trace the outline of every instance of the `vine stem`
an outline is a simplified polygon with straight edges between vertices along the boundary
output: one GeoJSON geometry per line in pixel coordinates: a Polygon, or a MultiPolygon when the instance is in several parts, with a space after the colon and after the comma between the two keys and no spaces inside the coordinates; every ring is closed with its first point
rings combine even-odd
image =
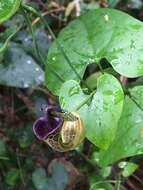
{"type": "Polygon", "coordinates": [[[34,34],[33,27],[31,26],[31,22],[27,14],[27,11],[24,10],[22,6],[21,9],[21,10],[27,24],[31,34],[33,42],[35,54],[37,55],[37,59],[38,57],[42,62],[44,65],[43,58],[42,59],[41,54],[39,50],[35,35],[34,34]]]}
{"type": "Polygon", "coordinates": [[[135,97],[134,98],[128,90],[127,92],[126,92],[128,96],[136,105],[143,113],[143,109],[139,103],[134,99],[135,97]]]}
{"type": "MultiPolygon", "coordinates": [[[[32,25],[30,20],[28,16],[27,15],[27,10],[22,7],[21,6],[22,13],[28,26],[32,37],[34,48],[35,53],[40,62],[44,65],[46,65],[46,62],[43,58],[39,49],[38,45],[36,41],[36,37],[35,37],[32,25]]],[[[49,69],[61,82],[61,83],[65,82],[61,76],[59,76],[59,74],[55,71],[49,67],[49,69]]]]}
{"type": "MultiPolygon", "coordinates": [[[[64,11],[66,9],[64,7],[60,7],[62,8],[58,8],[53,10],[48,10],[41,14],[43,17],[50,14],[64,11]]],[[[39,22],[40,20],[39,16],[32,22],[32,26],[33,25],[39,22]]]]}
{"type": "Polygon", "coordinates": [[[99,185],[100,184],[108,183],[112,183],[116,184],[117,182],[117,180],[102,180],[104,181],[99,181],[95,183],[91,186],[90,190],[94,190],[95,186],[99,185]]]}
{"type": "Polygon", "coordinates": [[[128,78],[124,76],[120,76],[120,81],[122,85],[122,87],[124,91],[124,93],[128,95],[128,96],[136,105],[143,113],[143,109],[139,103],[133,98],[136,98],[132,96],[128,89],[125,88],[125,86],[126,86],[128,82],[128,78]]]}
{"type": "Polygon", "coordinates": [[[0,48],[0,54],[1,52],[2,54],[3,50],[4,52],[7,47],[10,40],[19,32],[22,27],[22,25],[20,25],[16,30],[16,31],[9,35],[9,36],[4,43],[0,48]]]}
{"type": "MultiPolygon", "coordinates": [[[[61,112],[53,111],[50,113],[54,116],[56,116],[62,118],[67,121],[73,121],[77,120],[77,117],[72,114],[73,113],[67,112],[62,112],[64,113],[61,112]]],[[[91,99],[95,92],[94,90],[90,95],[87,96],[84,100],[79,103],[79,104],[75,109],[75,111],[77,111],[91,99]]]]}
{"type": "Polygon", "coordinates": [[[59,117],[66,121],[76,121],[77,119],[78,118],[71,113],[69,112],[62,112],[52,111],[51,114],[56,117],[59,117]]]}
{"type": "Polygon", "coordinates": [[[22,4],[22,7],[26,10],[30,12],[39,17],[44,24],[47,29],[52,37],[55,41],[58,47],[62,53],[68,64],[76,75],[81,82],[83,82],[84,85],[88,88],[91,93],[92,91],[88,85],[87,85],[85,81],[83,81],[82,77],[80,75],[76,70],[74,66],[73,67],[72,63],[69,58],[65,52],[65,51],[57,39],[51,28],[47,22],[46,21],[44,17],[32,7],[28,6],[24,4],[22,4]]]}
{"type": "MultiPolygon", "coordinates": [[[[21,165],[20,160],[17,154],[16,153],[17,158],[17,162],[19,169],[20,173],[20,177],[24,187],[26,186],[25,179],[24,181],[23,171],[21,165]]],[[[18,150],[15,151],[18,153],[18,150]]]]}
{"type": "Polygon", "coordinates": [[[76,16],[80,16],[81,12],[80,1],[82,0],[74,0],[75,4],[76,12],[76,16]]]}

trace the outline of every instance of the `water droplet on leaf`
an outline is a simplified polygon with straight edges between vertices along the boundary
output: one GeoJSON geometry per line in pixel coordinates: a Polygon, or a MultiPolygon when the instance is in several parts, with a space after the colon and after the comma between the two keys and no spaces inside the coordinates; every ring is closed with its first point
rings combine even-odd
{"type": "Polygon", "coordinates": [[[43,75],[39,75],[38,78],[39,81],[44,81],[44,76],[43,75]]]}
{"type": "Polygon", "coordinates": [[[27,64],[31,65],[30,64],[33,62],[31,60],[27,60],[27,64]]]}
{"type": "Polygon", "coordinates": [[[54,57],[52,57],[52,60],[55,61],[57,59],[54,57]]]}
{"type": "Polygon", "coordinates": [[[38,67],[34,70],[39,71],[40,69],[38,67]]]}
{"type": "Polygon", "coordinates": [[[107,15],[108,14],[104,15],[104,18],[106,22],[109,20],[109,16],[107,15]]]}
{"type": "Polygon", "coordinates": [[[28,88],[29,86],[29,84],[25,83],[24,82],[24,86],[23,84],[24,88],[28,88]]]}

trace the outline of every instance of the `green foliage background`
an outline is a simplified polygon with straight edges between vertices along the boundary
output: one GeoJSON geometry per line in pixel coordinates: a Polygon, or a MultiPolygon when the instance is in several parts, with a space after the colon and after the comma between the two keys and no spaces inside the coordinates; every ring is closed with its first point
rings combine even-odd
{"type": "MultiPolygon", "coordinates": [[[[143,115],[142,109],[143,99],[143,81],[141,76],[143,75],[143,69],[142,65],[143,59],[142,55],[143,45],[142,37],[143,33],[143,23],[137,19],[143,20],[141,13],[142,9],[142,1],[127,0],[127,1],[114,0],[83,1],[79,2],[81,16],[74,20],[78,14],[78,8],[74,1],[44,1],[40,0],[34,1],[7,0],[0,2],[0,119],[0,189],[3,190],[45,190],[84,189],[97,190],[128,189],[130,178],[127,177],[131,175],[140,167],[140,161],[142,161],[143,145],[142,141],[143,137],[142,127],[143,115]],[[87,138],[83,144],[75,150],[67,153],[57,153],[49,147],[35,138],[32,131],[32,126],[35,119],[41,115],[40,108],[42,104],[58,104],[58,98],[53,95],[58,95],[61,107],[69,111],[76,111],[80,113],[83,119],[87,138]],[[54,32],[65,53],[81,78],[77,75],[67,62],[67,60],[56,41],[51,45],[53,37],[37,16],[22,8],[21,3],[25,3],[36,9],[40,13],[44,16],[45,20],[54,32]],[[119,74],[129,78],[125,88],[119,81],[120,77],[119,74]],[[90,94],[84,85],[79,83],[82,77],[90,87],[94,93],[90,94]],[[120,162],[120,159],[124,159],[120,164],[114,162],[116,161],[120,162]],[[119,9],[118,12],[109,8],[114,8],[119,9]],[[135,17],[132,17],[122,12],[126,12],[135,17]],[[103,70],[107,74],[101,74],[103,70]]],[[[142,186],[142,178],[136,177],[136,183],[133,187],[142,186]]]]}

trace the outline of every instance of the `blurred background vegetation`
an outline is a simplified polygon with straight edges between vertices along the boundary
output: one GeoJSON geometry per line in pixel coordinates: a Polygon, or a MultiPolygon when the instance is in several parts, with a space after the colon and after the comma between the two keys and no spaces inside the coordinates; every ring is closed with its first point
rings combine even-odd
{"type": "MultiPolygon", "coordinates": [[[[142,155],[131,159],[135,161],[138,165],[133,166],[129,166],[125,162],[116,163],[112,166],[104,168],[97,167],[96,160],[96,151],[94,146],[86,140],[83,145],[76,150],[65,153],[57,153],[45,144],[37,140],[34,136],[32,130],[32,125],[36,118],[40,116],[40,108],[42,104],[49,104],[58,105],[58,98],[52,95],[50,91],[44,87],[44,67],[39,60],[34,50],[32,38],[27,23],[22,14],[22,10],[19,10],[17,14],[8,21],[0,25],[0,45],[4,42],[11,33],[19,26],[21,27],[20,31],[14,36],[5,52],[0,54],[0,190],[69,190],[110,190],[114,189],[131,190],[139,190],[143,189],[142,163],[143,159],[142,155]],[[138,169],[134,174],[130,176],[135,169],[138,169]]],[[[25,0],[26,3],[34,7],[42,13],[56,35],[64,27],[77,16],[89,10],[97,9],[101,7],[105,7],[116,8],[125,12],[143,21],[143,4],[142,0],[99,0],[95,1],[89,0],[76,0],[72,1],[64,0],[25,0]]],[[[48,49],[53,39],[52,38],[42,24],[39,19],[30,14],[27,16],[31,21],[34,31],[37,43],[45,60],[47,57],[48,49]]]]}

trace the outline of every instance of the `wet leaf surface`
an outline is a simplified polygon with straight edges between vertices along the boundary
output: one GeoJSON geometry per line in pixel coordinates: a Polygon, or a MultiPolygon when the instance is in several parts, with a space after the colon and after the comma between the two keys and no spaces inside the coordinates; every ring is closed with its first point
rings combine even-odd
{"type": "Polygon", "coordinates": [[[80,79],[73,69],[82,77],[86,68],[88,64],[93,63],[98,63],[102,58],[106,58],[115,70],[117,72],[122,75],[129,77],[135,77],[143,75],[143,37],[142,39],[143,31],[143,26],[142,22],[132,17],[127,14],[117,10],[111,9],[99,9],[92,11],[90,11],[71,22],[70,24],[61,31],[57,39],[60,44],[61,48],[57,45],[56,40],[53,44],[50,49],[48,54],[48,58],[46,76],[46,83],[48,87],[53,93],[58,95],[61,86],[64,81],[72,79],[73,80],[79,81],[80,79]],[[58,73],[59,78],[49,70],[51,69],[58,73]],[[61,49],[62,48],[67,56],[69,60],[66,59],[61,49]],[[59,77],[63,78],[60,82],[59,77]]]}
{"type": "Polygon", "coordinates": [[[119,82],[113,76],[108,74],[104,74],[97,79],[97,89],[94,95],[93,96],[85,95],[82,91],[79,84],[75,81],[68,81],[65,83],[63,85],[60,92],[60,103],[62,108],[68,111],[76,111],[80,113],[82,117],[84,124],[86,132],[86,137],[94,144],[102,149],[107,149],[113,140],[115,136],[116,130],[118,126],[118,121],[120,117],[122,111],[123,101],[124,98],[122,89],[119,82]],[[86,99],[88,101],[83,104],[86,99]],[[89,96],[90,98],[88,99],[89,96]],[[79,109],[76,108],[81,108],[79,109]]]}
{"type": "MultiPolygon", "coordinates": [[[[119,126],[114,140],[111,145],[107,151],[101,151],[100,160],[100,164],[103,165],[107,165],[113,162],[122,158],[128,157],[136,155],[141,154],[143,153],[143,124],[142,126],[143,120],[143,112],[137,104],[131,99],[127,96],[126,96],[123,109],[123,113],[122,114],[119,122],[119,126]]],[[[130,89],[130,92],[135,101],[142,107],[143,107],[143,86],[137,86],[132,89],[130,89]]]]}
{"type": "Polygon", "coordinates": [[[0,84],[8,86],[24,88],[26,88],[37,85],[43,83],[44,79],[44,73],[40,66],[36,63],[34,59],[26,53],[25,52],[19,45],[12,43],[14,44],[11,44],[4,56],[4,59],[1,61],[0,66],[0,84]]]}
{"type": "Polygon", "coordinates": [[[1,24],[4,20],[5,21],[15,13],[19,7],[21,2],[21,0],[1,0],[0,3],[0,22],[1,24]]]}
{"type": "Polygon", "coordinates": [[[42,168],[36,168],[32,175],[32,179],[35,187],[36,187],[37,190],[64,190],[66,187],[68,179],[67,172],[65,169],[64,165],[60,163],[53,163],[52,166],[52,176],[50,177],[47,176],[46,171],[42,168]]]}

